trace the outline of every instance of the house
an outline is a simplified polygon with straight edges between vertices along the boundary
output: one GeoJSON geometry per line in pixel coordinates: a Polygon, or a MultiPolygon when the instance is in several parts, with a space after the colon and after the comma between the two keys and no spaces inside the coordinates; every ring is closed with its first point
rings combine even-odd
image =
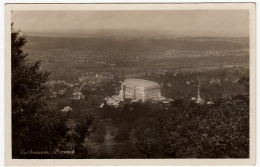
{"type": "Polygon", "coordinates": [[[220,80],[218,79],[211,78],[210,83],[211,84],[221,85],[220,82],[220,80]]]}
{"type": "Polygon", "coordinates": [[[57,98],[57,92],[55,90],[50,97],[51,98],[57,98]]]}
{"type": "Polygon", "coordinates": [[[116,107],[118,106],[120,101],[121,101],[118,96],[114,96],[110,97],[104,99],[104,101],[105,99],[108,105],[112,105],[116,107]]]}
{"type": "Polygon", "coordinates": [[[71,99],[79,99],[77,100],[81,99],[84,99],[85,98],[85,94],[84,96],[83,93],[78,91],[74,91],[76,92],[73,92],[73,98],[71,99]]]}
{"type": "Polygon", "coordinates": [[[61,95],[63,95],[67,92],[66,88],[63,90],[59,90],[59,92],[57,92],[61,95]]]}
{"type": "Polygon", "coordinates": [[[58,80],[57,82],[58,84],[62,84],[63,83],[64,85],[65,81],[63,80],[58,80]]]}
{"type": "Polygon", "coordinates": [[[197,100],[196,97],[192,97],[191,99],[192,101],[196,101],[197,100]]]}
{"type": "Polygon", "coordinates": [[[78,79],[79,83],[80,82],[84,81],[84,78],[80,77],[78,79]]]}
{"type": "Polygon", "coordinates": [[[67,106],[65,107],[60,111],[65,112],[72,111],[73,109],[71,107],[67,106]]]}

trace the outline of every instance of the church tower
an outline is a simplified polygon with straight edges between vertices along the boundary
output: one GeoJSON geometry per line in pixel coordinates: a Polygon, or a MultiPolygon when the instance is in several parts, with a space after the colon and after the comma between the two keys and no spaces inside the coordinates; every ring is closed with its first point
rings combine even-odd
{"type": "Polygon", "coordinates": [[[201,85],[198,85],[198,97],[196,103],[199,104],[204,104],[204,100],[201,98],[200,93],[200,89],[201,85]]]}

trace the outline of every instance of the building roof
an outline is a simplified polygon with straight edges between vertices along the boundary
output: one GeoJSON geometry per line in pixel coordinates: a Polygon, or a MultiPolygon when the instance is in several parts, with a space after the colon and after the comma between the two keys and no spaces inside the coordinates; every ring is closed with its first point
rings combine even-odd
{"type": "Polygon", "coordinates": [[[78,96],[83,95],[83,93],[78,91],[74,92],[73,91],[73,95],[78,96]]]}
{"type": "Polygon", "coordinates": [[[67,112],[72,110],[72,108],[71,107],[67,106],[65,107],[60,111],[67,112]]]}
{"type": "Polygon", "coordinates": [[[128,87],[132,87],[132,88],[136,86],[140,86],[144,88],[144,89],[151,88],[160,88],[160,85],[159,84],[152,81],[140,79],[132,78],[130,79],[126,79],[122,84],[122,85],[126,85],[128,87]]]}

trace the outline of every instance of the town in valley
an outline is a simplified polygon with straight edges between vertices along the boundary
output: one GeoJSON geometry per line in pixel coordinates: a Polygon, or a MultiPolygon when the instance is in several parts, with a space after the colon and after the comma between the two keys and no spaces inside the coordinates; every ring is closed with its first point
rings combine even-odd
{"type": "MultiPolygon", "coordinates": [[[[35,125],[21,123],[16,127],[31,126],[31,131],[25,128],[22,132],[27,134],[38,134],[37,127],[40,122],[46,122],[39,126],[46,126],[37,137],[36,135],[26,147],[20,149],[53,152],[54,149],[68,151],[74,154],[56,154],[52,155],[20,154],[18,148],[13,150],[15,158],[101,159],[170,158],[249,158],[249,68],[250,48],[248,35],[233,34],[229,35],[220,35],[216,33],[185,34],[145,31],[113,29],[91,32],[84,31],[80,29],[70,30],[66,29],[62,30],[33,30],[24,29],[14,20],[14,30],[21,29],[16,38],[25,38],[26,42],[22,48],[23,52],[28,54],[28,64],[40,61],[38,72],[47,72],[48,76],[45,82],[40,86],[44,87],[41,100],[44,104],[40,109],[49,113],[38,118],[36,114],[29,118],[35,125]],[[43,147],[31,148],[36,146],[38,138],[44,141],[38,145],[43,147]],[[50,133],[49,127],[53,128],[50,133]]],[[[27,142],[25,138],[17,141],[20,147],[27,142]]],[[[228,17],[229,11],[225,11],[228,17]]],[[[20,130],[16,130],[17,136],[20,130]]],[[[13,137],[14,141],[19,137],[13,137]]],[[[13,117],[18,119],[19,115],[13,117]]]]}

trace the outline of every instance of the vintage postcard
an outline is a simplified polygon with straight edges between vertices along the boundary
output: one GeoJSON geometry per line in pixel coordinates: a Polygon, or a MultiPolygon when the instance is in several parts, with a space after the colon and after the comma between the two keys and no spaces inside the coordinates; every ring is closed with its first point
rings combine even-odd
{"type": "Polygon", "coordinates": [[[108,165],[252,165],[256,163],[255,155],[256,149],[255,112],[255,64],[255,3],[226,3],[190,4],[183,4],[6,4],[5,9],[5,91],[5,166],[49,166],[64,165],[69,166],[108,165]]]}

